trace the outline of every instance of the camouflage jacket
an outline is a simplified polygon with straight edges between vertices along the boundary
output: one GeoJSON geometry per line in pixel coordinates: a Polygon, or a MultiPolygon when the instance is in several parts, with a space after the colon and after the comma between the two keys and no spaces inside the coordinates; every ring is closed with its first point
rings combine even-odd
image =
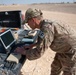
{"type": "MultiPolygon", "coordinates": [[[[71,47],[75,49],[76,47],[76,42],[75,44],[76,38],[76,31],[69,26],[65,24],[65,25],[61,23],[54,21],[44,20],[39,24],[41,24],[41,28],[40,29],[44,34],[44,38],[40,38],[39,36],[38,41],[38,43],[36,47],[36,48],[29,50],[26,51],[26,57],[31,60],[34,59],[36,59],[40,57],[44,54],[45,50],[47,50],[47,49],[52,43],[54,39],[54,35],[56,34],[54,30],[56,27],[56,29],[59,34],[66,35],[64,34],[68,35],[68,40],[67,38],[69,45],[70,43],[71,47]]],[[[57,52],[62,53],[65,51],[60,50],[58,51],[54,51],[57,52]]]]}

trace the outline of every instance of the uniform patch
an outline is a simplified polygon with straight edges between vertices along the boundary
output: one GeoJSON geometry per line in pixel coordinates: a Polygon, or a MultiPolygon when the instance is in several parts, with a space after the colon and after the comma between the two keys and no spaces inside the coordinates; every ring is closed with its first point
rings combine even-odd
{"type": "Polygon", "coordinates": [[[39,36],[42,40],[44,37],[44,33],[41,31],[40,30],[39,36]]]}

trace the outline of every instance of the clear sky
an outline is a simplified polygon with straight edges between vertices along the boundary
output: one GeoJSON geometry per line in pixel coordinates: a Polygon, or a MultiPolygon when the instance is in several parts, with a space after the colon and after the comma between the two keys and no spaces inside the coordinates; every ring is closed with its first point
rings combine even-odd
{"type": "Polygon", "coordinates": [[[71,3],[75,1],[76,1],[76,0],[0,0],[0,4],[26,4],[39,3],[50,3],[48,2],[53,3],[66,2],[71,2],[71,3]]]}

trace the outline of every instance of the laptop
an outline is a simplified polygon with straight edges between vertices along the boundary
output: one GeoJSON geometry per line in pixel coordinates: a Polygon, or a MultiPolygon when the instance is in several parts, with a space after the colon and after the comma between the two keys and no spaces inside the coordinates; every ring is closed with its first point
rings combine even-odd
{"type": "MultiPolygon", "coordinates": [[[[20,58],[21,58],[21,54],[15,54],[17,53],[13,54],[15,53],[11,53],[12,47],[16,45],[16,40],[13,35],[10,29],[8,30],[7,30],[4,32],[0,34],[0,40],[2,43],[5,49],[9,54],[10,52],[10,54],[6,60],[11,61],[15,61],[17,64],[20,58]]],[[[13,50],[14,50],[14,49],[13,48],[13,50]]]]}
{"type": "Polygon", "coordinates": [[[10,29],[9,29],[4,32],[0,34],[0,39],[5,49],[8,50],[16,41],[16,40],[13,35],[10,29]]]}

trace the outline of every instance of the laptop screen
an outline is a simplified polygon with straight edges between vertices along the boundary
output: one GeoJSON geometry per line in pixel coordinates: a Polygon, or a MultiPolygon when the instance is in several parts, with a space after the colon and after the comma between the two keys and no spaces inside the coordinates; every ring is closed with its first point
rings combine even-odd
{"type": "Polygon", "coordinates": [[[11,31],[12,30],[8,30],[6,31],[0,35],[0,38],[2,43],[5,48],[6,49],[7,49],[17,40],[15,40],[11,31]]]}

